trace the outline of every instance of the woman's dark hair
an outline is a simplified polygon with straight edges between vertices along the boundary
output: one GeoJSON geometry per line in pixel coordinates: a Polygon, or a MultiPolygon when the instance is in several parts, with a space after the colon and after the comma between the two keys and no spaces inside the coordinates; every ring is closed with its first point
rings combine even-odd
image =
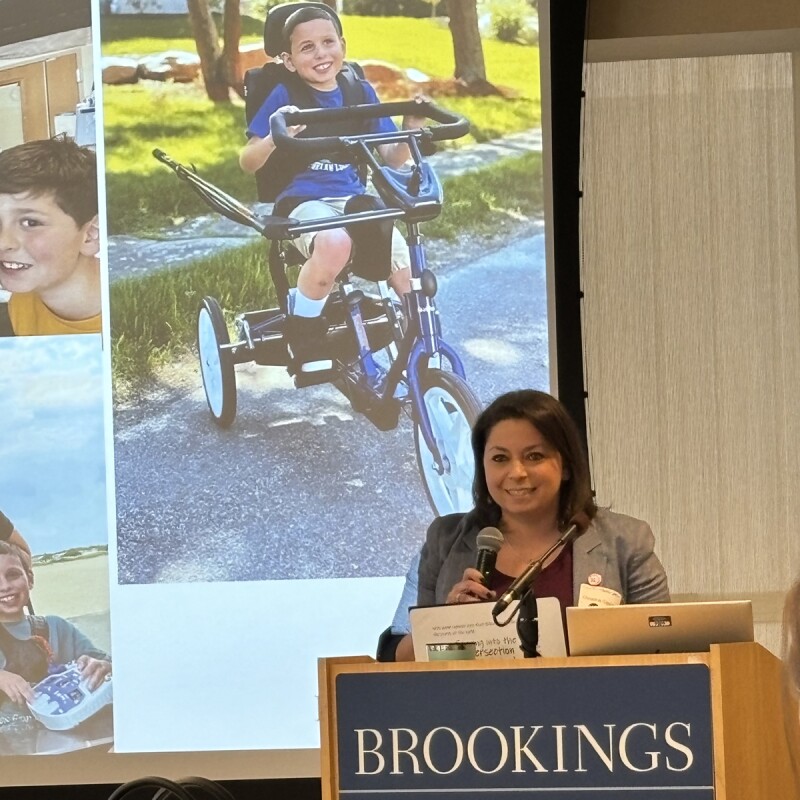
{"type": "Polygon", "coordinates": [[[591,519],[598,511],[593,499],[587,457],[575,424],[563,405],[549,394],[534,390],[520,390],[504,394],[495,399],[480,415],[472,430],[472,445],[475,463],[475,472],[473,484],[473,497],[475,508],[481,519],[495,523],[499,520],[499,511],[489,493],[483,461],[486,443],[492,429],[500,422],[510,419],[517,419],[529,421],[551,446],[560,454],[565,477],[562,483],[559,499],[559,523],[563,526],[579,512],[583,512],[591,519]]]}
{"type": "MultiPolygon", "coordinates": [[[[48,675],[49,656],[48,643],[43,641],[41,637],[36,636],[23,640],[18,639],[7,630],[4,624],[0,623],[0,649],[5,659],[4,670],[21,676],[31,683],[36,683],[48,675]]],[[[18,559],[23,570],[30,576],[25,559],[17,546],[4,541],[0,541],[0,556],[9,555],[18,559]]]]}
{"type": "Polygon", "coordinates": [[[798,706],[797,702],[800,697],[800,577],[786,595],[784,605],[782,635],[782,652],[784,663],[784,679],[782,688],[784,728],[792,759],[792,764],[798,789],[800,787],[800,749],[797,745],[800,740],[800,723],[798,719],[798,706]]]}
{"type": "Polygon", "coordinates": [[[798,579],[787,594],[784,605],[782,633],[782,651],[786,673],[792,693],[796,696],[800,696],[800,579],[798,579]]]}

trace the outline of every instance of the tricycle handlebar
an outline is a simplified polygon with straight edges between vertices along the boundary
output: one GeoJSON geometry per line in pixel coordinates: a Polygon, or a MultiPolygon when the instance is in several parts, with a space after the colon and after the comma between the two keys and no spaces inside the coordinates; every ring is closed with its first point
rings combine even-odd
{"type": "Polygon", "coordinates": [[[286,126],[346,120],[358,121],[392,116],[409,115],[427,118],[440,124],[419,129],[402,131],[404,135],[418,138],[424,143],[461,138],[469,132],[469,121],[464,117],[446,110],[429,101],[421,100],[405,101],[359,105],[328,109],[311,109],[288,112],[277,111],[270,117],[270,131],[276,147],[309,155],[342,155],[351,144],[360,140],[368,141],[377,134],[354,134],[350,136],[331,136],[315,137],[311,136],[293,137],[288,134],[286,126]]]}

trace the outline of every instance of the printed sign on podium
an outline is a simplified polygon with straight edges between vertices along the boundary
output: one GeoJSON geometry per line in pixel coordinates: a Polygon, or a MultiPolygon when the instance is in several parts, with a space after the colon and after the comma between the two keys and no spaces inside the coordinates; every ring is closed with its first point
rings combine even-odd
{"type": "Polygon", "coordinates": [[[714,800],[709,669],[704,664],[688,665],[566,668],[561,670],[485,670],[461,672],[420,672],[400,674],[342,675],[337,679],[337,727],[340,795],[376,800],[456,791],[462,796],[498,800],[535,787],[537,799],[558,800],[575,795],[590,800],[613,797],[620,791],[631,800],[651,800],[655,791],[674,790],[673,797],[714,800]]]}
{"type": "Polygon", "coordinates": [[[320,715],[322,730],[322,800],[402,800],[440,796],[505,800],[509,798],[605,800],[662,800],[668,796],[684,800],[798,800],[783,721],[780,662],[757,643],[712,645],[710,652],[643,655],[379,664],[365,657],[320,661],[320,715]]]}

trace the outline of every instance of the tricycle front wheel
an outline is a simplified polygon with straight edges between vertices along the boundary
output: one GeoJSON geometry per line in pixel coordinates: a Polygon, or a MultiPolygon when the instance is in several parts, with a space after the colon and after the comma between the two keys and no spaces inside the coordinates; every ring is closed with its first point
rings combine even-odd
{"type": "Polygon", "coordinates": [[[473,507],[472,488],[474,473],[474,460],[471,445],[471,429],[481,410],[481,404],[474,392],[462,378],[455,374],[438,369],[428,369],[422,376],[422,399],[429,418],[433,435],[443,460],[442,466],[437,465],[434,455],[427,446],[418,419],[414,422],[414,438],[417,461],[426,495],[436,515],[468,511],[473,507]]]}

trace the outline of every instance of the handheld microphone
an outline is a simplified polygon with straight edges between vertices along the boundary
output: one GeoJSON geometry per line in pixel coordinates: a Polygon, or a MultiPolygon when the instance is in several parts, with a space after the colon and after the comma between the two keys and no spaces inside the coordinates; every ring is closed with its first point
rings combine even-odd
{"type": "Polygon", "coordinates": [[[492,611],[492,615],[496,618],[500,614],[512,603],[519,600],[529,589],[536,578],[541,572],[545,563],[552,553],[571,542],[583,533],[589,525],[589,519],[583,512],[579,512],[572,519],[566,530],[562,533],[558,540],[539,558],[531,562],[525,570],[512,583],[508,589],[497,601],[492,611]]]}
{"type": "Polygon", "coordinates": [[[489,576],[494,569],[498,551],[502,547],[504,540],[502,533],[496,527],[485,527],[478,533],[476,543],[477,541],[478,552],[476,562],[476,568],[481,574],[483,583],[486,584],[489,576]]]}

